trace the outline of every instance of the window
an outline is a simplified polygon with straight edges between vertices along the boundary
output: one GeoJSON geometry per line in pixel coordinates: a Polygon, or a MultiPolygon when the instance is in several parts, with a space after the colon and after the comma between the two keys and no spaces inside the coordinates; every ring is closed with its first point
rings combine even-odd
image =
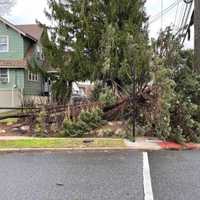
{"type": "Polygon", "coordinates": [[[8,43],[9,39],[8,41],[8,36],[0,36],[0,52],[8,52],[9,46],[9,41],[8,43]]]}
{"type": "Polygon", "coordinates": [[[7,83],[9,80],[8,69],[6,68],[0,68],[0,82],[3,83],[7,83]]]}
{"type": "Polygon", "coordinates": [[[38,81],[38,73],[34,73],[30,71],[28,71],[28,80],[31,81],[38,81]]]}
{"type": "Polygon", "coordinates": [[[37,45],[36,48],[36,53],[37,59],[42,60],[44,60],[42,48],[41,46],[37,45]]]}

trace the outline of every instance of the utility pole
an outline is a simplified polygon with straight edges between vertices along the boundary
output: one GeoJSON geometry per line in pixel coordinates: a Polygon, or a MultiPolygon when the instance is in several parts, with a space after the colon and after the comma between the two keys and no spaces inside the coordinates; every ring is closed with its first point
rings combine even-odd
{"type": "Polygon", "coordinates": [[[131,107],[132,113],[131,113],[132,115],[132,132],[133,142],[135,142],[136,132],[136,107],[137,109],[136,104],[136,69],[134,64],[132,64],[131,68],[132,82],[133,86],[131,96],[131,103],[132,107],[131,105],[132,109],[131,107]]]}
{"type": "Polygon", "coordinates": [[[161,0],[161,31],[163,28],[163,0],[161,0]]]}
{"type": "Polygon", "coordinates": [[[195,71],[200,73],[200,0],[195,0],[194,9],[194,29],[195,35],[194,44],[195,52],[194,69],[195,71]]]}

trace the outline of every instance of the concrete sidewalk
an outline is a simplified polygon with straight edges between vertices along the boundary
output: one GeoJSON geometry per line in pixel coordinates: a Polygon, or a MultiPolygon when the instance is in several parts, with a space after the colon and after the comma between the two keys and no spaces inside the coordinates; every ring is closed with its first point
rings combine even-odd
{"type": "Polygon", "coordinates": [[[124,141],[127,146],[129,149],[138,150],[147,150],[145,151],[152,150],[161,150],[162,148],[159,144],[160,140],[159,140],[156,138],[139,137],[137,137],[135,142],[131,142],[130,140],[125,139],[124,141]]]}
{"type": "Polygon", "coordinates": [[[182,144],[178,144],[174,142],[167,141],[163,141],[156,138],[142,137],[138,137],[137,139],[136,137],[136,142],[132,142],[129,140],[124,140],[126,144],[129,149],[140,150],[152,151],[155,150],[196,150],[194,149],[199,150],[200,148],[200,144],[188,143],[182,144]]]}
{"type": "Polygon", "coordinates": [[[200,150],[200,144],[188,143],[182,144],[178,144],[174,142],[167,141],[163,141],[156,138],[141,137],[137,137],[135,142],[131,142],[130,140],[124,140],[126,144],[129,149],[152,151],[155,150],[200,150]]]}
{"type": "Polygon", "coordinates": [[[5,140],[5,141],[8,140],[15,140],[28,139],[33,139],[33,137],[17,136],[0,136],[0,141],[5,140]]]}

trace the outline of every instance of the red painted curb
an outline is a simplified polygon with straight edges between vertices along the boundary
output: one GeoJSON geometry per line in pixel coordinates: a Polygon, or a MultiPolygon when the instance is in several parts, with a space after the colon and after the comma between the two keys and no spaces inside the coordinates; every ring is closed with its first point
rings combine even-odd
{"type": "Polygon", "coordinates": [[[190,150],[196,149],[200,149],[200,146],[198,144],[188,143],[189,144],[185,144],[185,149],[190,150]]]}
{"type": "Polygon", "coordinates": [[[174,142],[168,142],[162,141],[164,142],[158,142],[158,144],[162,149],[171,150],[189,150],[200,149],[200,145],[198,144],[189,143],[181,145],[182,144],[178,144],[174,142]]]}
{"type": "Polygon", "coordinates": [[[172,142],[158,142],[158,145],[163,149],[168,149],[181,150],[182,149],[182,145],[172,142]]]}

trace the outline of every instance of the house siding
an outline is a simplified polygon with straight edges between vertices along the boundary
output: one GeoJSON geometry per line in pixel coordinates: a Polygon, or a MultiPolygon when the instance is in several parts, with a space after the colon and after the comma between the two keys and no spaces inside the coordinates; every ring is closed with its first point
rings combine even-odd
{"type": "Polygon", "coordinates": [[[17,107],[22,105],[23,100],[23,96],[20,91],[16,90],[11,91],[13,92],[9,91],[0,91],[0,107],[17,107]]]}
{"type": "Polygon", "coordinates": [[[9,70],[8,74],[9,72],[9,82],[7,83],[1,83],[0,81],[0,90],[7,91],[14,89],[12,88],[19,89],[21,92],[24,88],[24,69],[7,69],[9,70]]]}
{"type": "Polygon", "coordinates": [[[38,80],[36,81],[29,81],[28,78],[28,70],[26,70],[25,73],[24,89],[24,95],[29,95],[38,96],[42,95],[42,79],[41,75],[38,75],[38,80]]]}
{"type": "Polygon", "coordinates": [[[0,83],[0,107],[13,107],[20,106],[23,100],[24,84],[24,69],[8,69],[9,71],[9,82],[7,83],[0,83]]]}
{"type": "MultiPolygon", "coordinates": [[[[38,81],[29,81],[28,78],[28,69],[27,71],[28,66],[24,68],[23,67],[13,68],[16,66],[8,66],[9,74],[9,82],[7,83],[1,83],[0,81],[0,107],[5,106],[9,107],[10,106],[17,106],[21,105],[22,101],[24,101],[26,97],[39,97],[43,92],[43,79],[41,75],[38,75],[38,81]]],[[[31,56],[36,56],[36,52],[35,48],[37,44],[37,43],[28,38],[25,37],[0,21],[0,36],[8,36],[9,42],[9,48],[8,52],[0,52],[0,60],[11,60],[15,61],[18,60],[29,59],[26,57],[30,48],[33,47],[33,55],[31,56]]],[[[3,68],[8,67],[6,66],[2,66],[3,68]]]]}
{"type": "Polygon", "coordinates": [[[9,37],[9,51],[4,53],[0,53],[0,59],[5,60],[19,60],[24,58],[24,44],[23,37],[18,33],[14,30],[10,28],[1,22],[0,23],[0,35],[5,35],[9,37]]]}

